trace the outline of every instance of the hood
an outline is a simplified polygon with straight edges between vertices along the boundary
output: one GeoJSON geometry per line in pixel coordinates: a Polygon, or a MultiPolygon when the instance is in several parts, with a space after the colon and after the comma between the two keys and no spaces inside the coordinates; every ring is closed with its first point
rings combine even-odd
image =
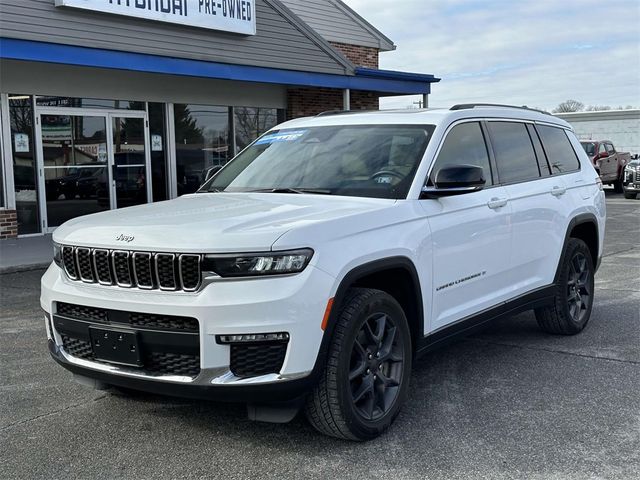
{"type": "Polygon", "coordinates": [[[256,193],[202,193],[187,195],[174,200],[103,212],[82,217],[67,222],[54,231],[53,240],[57,243],[105,248],[119,248],[127,250],[176,251],[187,253],[268,251],[280,236],[289,231],[300,227],[386,208],[396,202],[392,200],[302,194],[256,193]]]}

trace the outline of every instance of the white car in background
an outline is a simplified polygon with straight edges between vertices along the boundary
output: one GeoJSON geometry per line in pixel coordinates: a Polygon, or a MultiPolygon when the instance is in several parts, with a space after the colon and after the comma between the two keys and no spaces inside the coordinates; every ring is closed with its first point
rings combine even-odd
{"type": "Polygon", "coordinates": [[[247,402],[251,419],[287,422],[303,407],[313,427],[328,435],[353,440],[373,439],[391,425],[407,396],[412,362],[418,356],[493,319],[533,308],[542,330],[557,334],[578,334],[588,323],[594,299],[594,276],[602,254],[605,219],[604,195],[598,175],[567,123],[547,114],[523,108],[470,104],[443,110],[330,114],[287,122],[266,133],[207,181],[198,192],[174,200],[95,214],[73,220],[54,231],[55,260],[42,279],[41,299],[52,358],[86,383],[177,395],[247,402]]]}

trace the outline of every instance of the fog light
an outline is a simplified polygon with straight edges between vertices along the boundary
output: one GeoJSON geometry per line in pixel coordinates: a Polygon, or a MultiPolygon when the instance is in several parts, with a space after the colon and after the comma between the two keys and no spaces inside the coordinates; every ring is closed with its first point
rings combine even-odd
{"type": "Polygon", "coordinates": [[[288,342],[289,338],[289,334],[285,332],[278,333],[247,334],[227,335],[217,335],[216,338],[217,343],[222,344],[260,343],[274,342],[275,343],[288,342]]]}

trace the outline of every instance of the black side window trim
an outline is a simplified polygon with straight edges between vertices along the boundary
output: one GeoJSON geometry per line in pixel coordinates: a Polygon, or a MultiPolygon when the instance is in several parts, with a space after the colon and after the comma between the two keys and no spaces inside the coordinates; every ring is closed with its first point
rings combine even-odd
{"type": "Polygon", "coordinates": [[[548,159],[544,150],[543,144],[537,129],[535,128],[534,124],[527,124],[527,129],[531,138],[538,163],[539,170],[542,178],[546,178],[553,175],[548,159]]]}

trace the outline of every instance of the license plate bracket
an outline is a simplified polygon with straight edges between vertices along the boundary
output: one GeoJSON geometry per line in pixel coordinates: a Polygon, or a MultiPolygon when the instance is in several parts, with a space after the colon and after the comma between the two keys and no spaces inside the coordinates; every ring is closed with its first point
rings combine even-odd
{"type": "Polygon", "coordinates": [[[117,364],[136,367],[143,367],[140,352],[140,348],[138,334],[129,330],[111,328],[107,329],[98,327],[89,327],[89,334],[94,354],[97,360],[117,364]]]}

